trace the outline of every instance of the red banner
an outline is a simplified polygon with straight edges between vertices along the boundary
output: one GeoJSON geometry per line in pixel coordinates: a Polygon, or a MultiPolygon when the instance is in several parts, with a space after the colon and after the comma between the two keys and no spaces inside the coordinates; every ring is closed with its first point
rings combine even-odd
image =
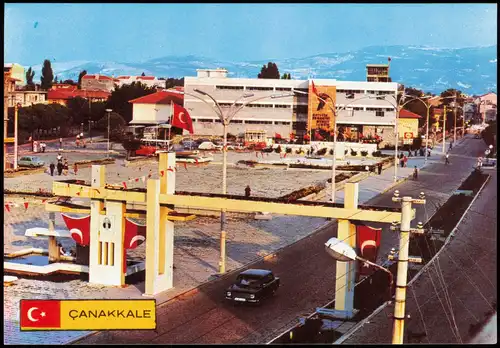
{"type": "MultiPolygon", "coordinates": [[[[375,263],[377,258],[378,250],[380,246],[381,240],[381,228],[374,228],[361,224],[356,224],[356,230],[357,246],[359,253],[360,257],[375,263]]],[[[372,274],[375,270],[373,267],[359,260],[358,276],[368,276],[372,274]]]]}
{"type": "Polygon", "coordinates": [[[65,223],[67,227],[70,231],[71,236],[75,241],[77,243],[83,246],[88,246],[90,243],[90,215],[85,216],[81,217],[73,217],[65,214],[61,214],[65,223]]]}

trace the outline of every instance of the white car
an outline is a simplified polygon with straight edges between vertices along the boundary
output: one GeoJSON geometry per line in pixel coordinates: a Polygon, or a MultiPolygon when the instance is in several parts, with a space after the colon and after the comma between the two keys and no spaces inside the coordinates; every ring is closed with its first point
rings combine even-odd
{"type": "Polygon", "coordinates": [[[218,150],[222,149],[222,146],[218,145],[213,144],[215,143],[209,142],[204,142],[200,144],[198,148],[200,150],[218,150]]]}

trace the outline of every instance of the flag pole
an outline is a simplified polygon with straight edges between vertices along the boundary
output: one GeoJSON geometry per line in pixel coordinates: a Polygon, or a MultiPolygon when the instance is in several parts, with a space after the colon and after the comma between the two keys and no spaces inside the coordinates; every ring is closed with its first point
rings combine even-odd
{"type": "Polygon", "coordinates": [[[173,102],[171,99],[171,111],[169,121],[169,132],[168,136],[169,140],[167,148],[169,152],[170,151],[171,137],[172,120],[173,114],[173,102]]]}

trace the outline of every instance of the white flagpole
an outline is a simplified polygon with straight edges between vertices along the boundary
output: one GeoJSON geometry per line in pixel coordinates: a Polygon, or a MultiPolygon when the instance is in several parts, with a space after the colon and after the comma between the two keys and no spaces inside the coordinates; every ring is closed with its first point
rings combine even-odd
{"type": "Polygon", "coordinates": [[[173,103],[171,99],[171,112],[169,122],[169,132],[168,136],[169,140],[168,145],[168,151],[170,151],[171,137],[172,120],[173,114],[173,103]]]}

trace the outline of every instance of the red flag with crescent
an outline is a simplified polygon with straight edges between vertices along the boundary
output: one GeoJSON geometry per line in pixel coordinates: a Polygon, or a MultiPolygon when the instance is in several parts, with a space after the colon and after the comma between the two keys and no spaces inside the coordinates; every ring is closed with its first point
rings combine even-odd
{"type": "Polygon", "coordinates": [[[181,106],[180,106],[175,103],[173,103],[173,113],[171,125],[175,127],[184,129],[188,130],[190,134],[194,133],[193,127],[192,120],[187,110],[181,106]]]}
{"type": "Polygon", "coordinates": [[[146,233],[146,225],[140,224],[136,222],[132,221],[125,217],[125,227],[124,242],[123,265],[123,272],[126,273],[127,268],[126,255],[127,257],[126,249],[135,249],[145,241],[146,233]]]}
{"type": "Polygon", "coordinates": [[[90,243],[90,215],[85,216],[81,217],[75,217],[64,214],[61,214],[66,225],[70,232],[72,238],[79,244],[83,246],[88,246],[90,243]]]}
{"type": "MultiPolygon", "coordinates": [[[[373,262],[376,262],[377,256],[381,241],[381,228],[375,228],[361,224],[357,224],[356,227],[357,246],[358,248],[360,257],[373,262]]],[[[368,276],[372,274],[375,270],[374,268],[360,261],[358,264],[359,266],[359,276],[368,276]]]]}

